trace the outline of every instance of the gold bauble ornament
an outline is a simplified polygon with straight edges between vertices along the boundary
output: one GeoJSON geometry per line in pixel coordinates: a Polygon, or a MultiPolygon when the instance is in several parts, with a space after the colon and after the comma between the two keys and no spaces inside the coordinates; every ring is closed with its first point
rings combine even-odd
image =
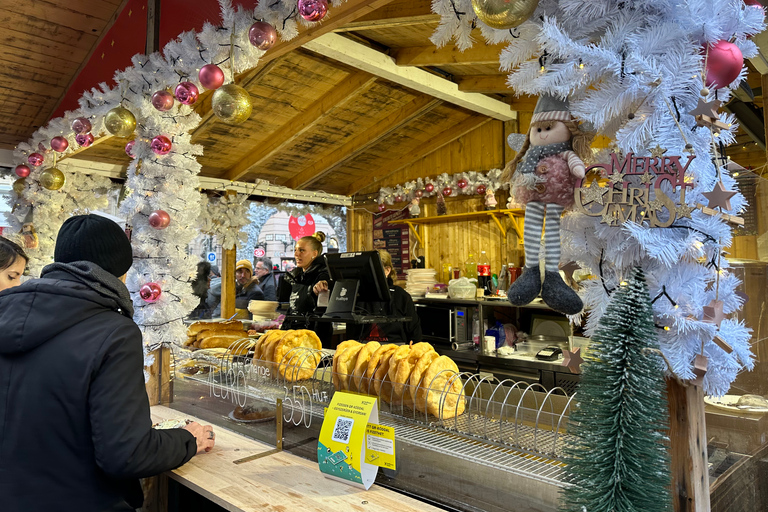
{"type": "Polygon", "coordinates": [[[22,194],[25,188],[26,184],[25,178],[20,178],[16,180],[15,180],[12,186],[14,192],[19,196],[22,194]]]}
{"type": "Polygon", "coordinates": [[[472,0],[472,7],[479,20],[492,28],[504,30],[518,26],[531,17],[538,5],[538,0],[472,0]]]}
{"type": "Polygon", "coordinates": [[[119,137],[128,137],[134,133],[136,126],[136,118],[129,110],[123,107],[115,107],[108,112],[105,117],[105,128],[113,135],[119,137]]]}
{"type": "Polygon", "coordinates": [[[251,99],[249,93],[243,88],[235,84],[228,84],[220,87],[213,92],[212,103],[212,107],[216,116],[223,121],[229,124],[240,124],[247,120],[251,115],[252,109],[251,99]]]}
{"type": "Polygon", "coordinates": [[[40,175],[40,183],[45,189],[54,191],[62,188],[65,183],[65,176],[62,171],[54,167],[44,170],[40,175]]]}

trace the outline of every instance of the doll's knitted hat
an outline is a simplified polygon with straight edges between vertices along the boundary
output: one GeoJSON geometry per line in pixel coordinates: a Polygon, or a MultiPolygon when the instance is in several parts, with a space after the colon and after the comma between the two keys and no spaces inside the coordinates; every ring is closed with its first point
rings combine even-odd
{"type": "Polygon", "coordinates": [[[552,121],[558,121],[567,122],[573,119],[571,115],[568,100],[563,100],[550,95],[544,94],[539,97],[533,114],[531,122],[552,121]]]}

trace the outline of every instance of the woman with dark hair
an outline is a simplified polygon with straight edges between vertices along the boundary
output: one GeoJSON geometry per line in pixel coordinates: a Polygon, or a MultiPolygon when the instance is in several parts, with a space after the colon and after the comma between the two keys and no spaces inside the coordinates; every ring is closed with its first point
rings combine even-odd
{"type": "MultiPolygon", "coordinates": [[[[314,235],[300,238],[297,242],[294,253],[297,267],[284,277],[291,286],[291,292],[287,316],[305,316],[314,312],[317,304],[317,294],[314,289],[315,285],[319,282],[327,282],[329,277],[324,258],[321,257],[323,248],[322,243],[325,238],[324,233],[319,232],[314,235]]],[[[332,328],[330,323],[314,322],[304,319],[286,319],[282,325],[282,330],[297,329],[309,329],[314,331],[323,343],[323,347],[330,347],[331,343],[332,328]]]]}
{"type": "Polygon", "coordinates": [[[21,284],[20,277],[24,272],[29,259],[23,250],[18,244],[0,236],[0,291],[17,286],[21,284]]]}
{"type": "Polygon", "coordinates": [[[211,280],[211,264],[205,260],[197,263],[197,273],[196,277],[191,283],[194,295],[200,299],[199,303],[189,316],[190,319],[202,319],[211,318],[211,311],[207,303],[208,293],[211,280]]]}

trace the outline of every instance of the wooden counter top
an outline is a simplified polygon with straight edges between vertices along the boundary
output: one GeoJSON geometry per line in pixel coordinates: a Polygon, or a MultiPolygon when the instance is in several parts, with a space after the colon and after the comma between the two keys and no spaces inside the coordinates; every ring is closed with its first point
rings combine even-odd
{"type": "MultiPolygon", "coordinates": [[[[324,477],[314,462],[283,452],[237,465],[232,461],[270,450],[275,447],[248,438],[215,425],[216,445],[210,453],[198,455],[185,465],[169,473],[171,478],[228,510],[235,512],[300,510],[304,512],[323,511],[334,512],[351,510],[367,512],[396,510],[400,512],[435,511],[440,509],[376,485],[367,491],[324,477]]],[[[185,418],[205,424],[195,418],[164,406],[153,406],[151,410],[153,422],[185,418]]]]}

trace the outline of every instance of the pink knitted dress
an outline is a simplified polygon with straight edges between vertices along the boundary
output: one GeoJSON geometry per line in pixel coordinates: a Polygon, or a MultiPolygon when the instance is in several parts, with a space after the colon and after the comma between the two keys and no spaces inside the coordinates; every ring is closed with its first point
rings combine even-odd
{"type": "Polygon", "coordinates": [[[538,181],[544,180],[531,189],[521,183],[522,174],[516,171],[512,180],[512,193],[517,202],[524,204],[531,202],[552,203],[560,205],[567,209],[573,205],[575,185],[578,179],[571,174],[565,154],[561,153],[545,157],[536,165],[535,172],[538,181]]]}

